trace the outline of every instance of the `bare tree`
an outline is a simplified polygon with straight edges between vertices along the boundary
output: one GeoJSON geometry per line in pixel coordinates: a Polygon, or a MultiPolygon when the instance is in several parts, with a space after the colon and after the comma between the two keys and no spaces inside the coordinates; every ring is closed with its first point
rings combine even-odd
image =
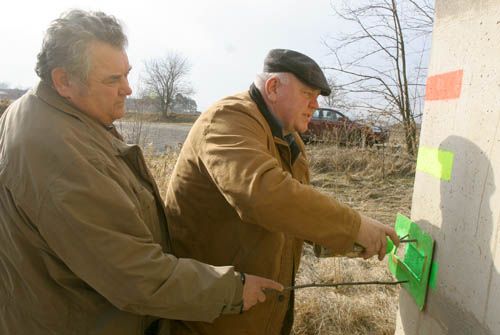
{"type": "MultiPolygon", "coordinates": [[[[150,98],[127,98],[127,109],[126,117],[115,122],[116,127],[127,143],[132,144],[136,144],[142,147],[145,152],[151,144],[154,137],[151,133],[152,129],[146,120],[146,116],[150,102],[150,98]]],[[[142,77],[139,77],[137,84],[133,91],[138,92],[138,96],[144,96],[144,90],[142,77]]]]}
{"type": "Polygon", "coordinates": [[[354,31],[338,38],[324,42],[334,55],[334,65],[325,68],[337,72],[338,85],[351,94],[357,97],[356,107],[369,113],[378,114],[397,121],[403,125],[406,146],[408,154],[415,156],[417,147],[417,136],[415,119],[421,116],[421,102],[425,85],[426,69],[421,66],[428,47],[426,41],[432,29],[433,19],[433,7],[430,0],[372,0],[350,1],[344,0],[341,6],[333,9],[354,31]]]}
{"type": "Polygon", "coordinates": [[[187,58],[175,52],[169,52],[165,57],[151,60],[145,61],[145,72],[143,76],[144,92],[149,96],[155,99],[157,106],[163,117],[167,117],[177,94],[181,94],[184,96],[188,96],[194,93],[193,89],[187,78],[191,69],[191,66],[187,58]]]}
{"type": "Polygon", "coordinates": [[[349,105],[346,98],[346,93],[336,82],[332,75],[327,77],[327,82],[331,90],[330,96],[322,97],[322,105],[339,110],[344,111],[349,109],[349,105]]]}

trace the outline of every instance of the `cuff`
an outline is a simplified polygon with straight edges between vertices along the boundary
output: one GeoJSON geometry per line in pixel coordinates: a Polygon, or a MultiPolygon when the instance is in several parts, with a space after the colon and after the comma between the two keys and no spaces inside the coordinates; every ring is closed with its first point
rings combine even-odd
{"type": "Polygon", "coordinates": [[[233,299],[230,305],[226,305],[223,309],[221,314],[225,315],[228,314],[237,314],[241,313],[243,306],[243,285],[240,273],[235,271],[234,272],[235,291],[234,294],[233,299]]]}

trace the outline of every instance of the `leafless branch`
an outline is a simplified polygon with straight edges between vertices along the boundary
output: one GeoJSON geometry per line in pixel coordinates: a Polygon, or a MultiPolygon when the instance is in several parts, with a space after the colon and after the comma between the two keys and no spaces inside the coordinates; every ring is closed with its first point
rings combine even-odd
{"type": "Polygon", "coordinates": [[[424,58],[423,54],[427,51],[425,43],[423,48],[419,47],[432,29],[433,11],[431,0],[362,0],[354,4],[350,1],[345,0],[336,6],[332,6],[337,16],[356,27],[345,34],[338,34],[336,38],[325,41],[325,45],[332,54],[334,63],[324,68],[337,73],[336,81],[339,90],[365,101],[357,102],[350,105],[370,112],[382,115],[401,123],[406,132],[407,152],[412,155],[416,152],[415,118],[421,115],[421,92],[427,69],[422,66],[424,58]]]}
{"type": "Polygon", "coordinates": [[[174,52],[170,52],[164,57],[145,61],[145,72],[143,82],[146,94],[155,99],[158,107],[163,116],[167,116],[177,95],[180,94],[188,96],[192,94],[193,90],[191,84],[187,81],[187,77],[190,71],[191,66],[186,58],[179,54],[174,52]]]}

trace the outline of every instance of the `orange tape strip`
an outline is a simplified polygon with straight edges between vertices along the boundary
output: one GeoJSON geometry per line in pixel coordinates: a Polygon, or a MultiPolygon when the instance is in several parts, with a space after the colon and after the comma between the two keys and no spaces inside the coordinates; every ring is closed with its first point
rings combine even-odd
{"type": "Polygon", "coordinates": [[[441,74],[428,77],[426,87],[426,95],[425,100],[440,100],[455,99],[460,97],[461,93],[462,86],[463,70],[456,70],[458,71],[449,72],[441,74]]]}

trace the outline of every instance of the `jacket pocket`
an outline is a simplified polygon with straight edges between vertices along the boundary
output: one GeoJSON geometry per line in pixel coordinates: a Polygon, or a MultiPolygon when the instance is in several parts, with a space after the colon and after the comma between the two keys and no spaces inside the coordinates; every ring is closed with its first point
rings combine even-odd
{"type": "Polygon", "coordinates": [[[158,216],[155,199],[153,195],[149,190],[142,186],[136,185],[138,186],[134,186],[134,192],[137,198],[137,202],[139,206],[139,214],[142,218],[145,224],[149,229],[153,237],[154,242],[159,243],[161,242],[161,237],[158,216]]]}

